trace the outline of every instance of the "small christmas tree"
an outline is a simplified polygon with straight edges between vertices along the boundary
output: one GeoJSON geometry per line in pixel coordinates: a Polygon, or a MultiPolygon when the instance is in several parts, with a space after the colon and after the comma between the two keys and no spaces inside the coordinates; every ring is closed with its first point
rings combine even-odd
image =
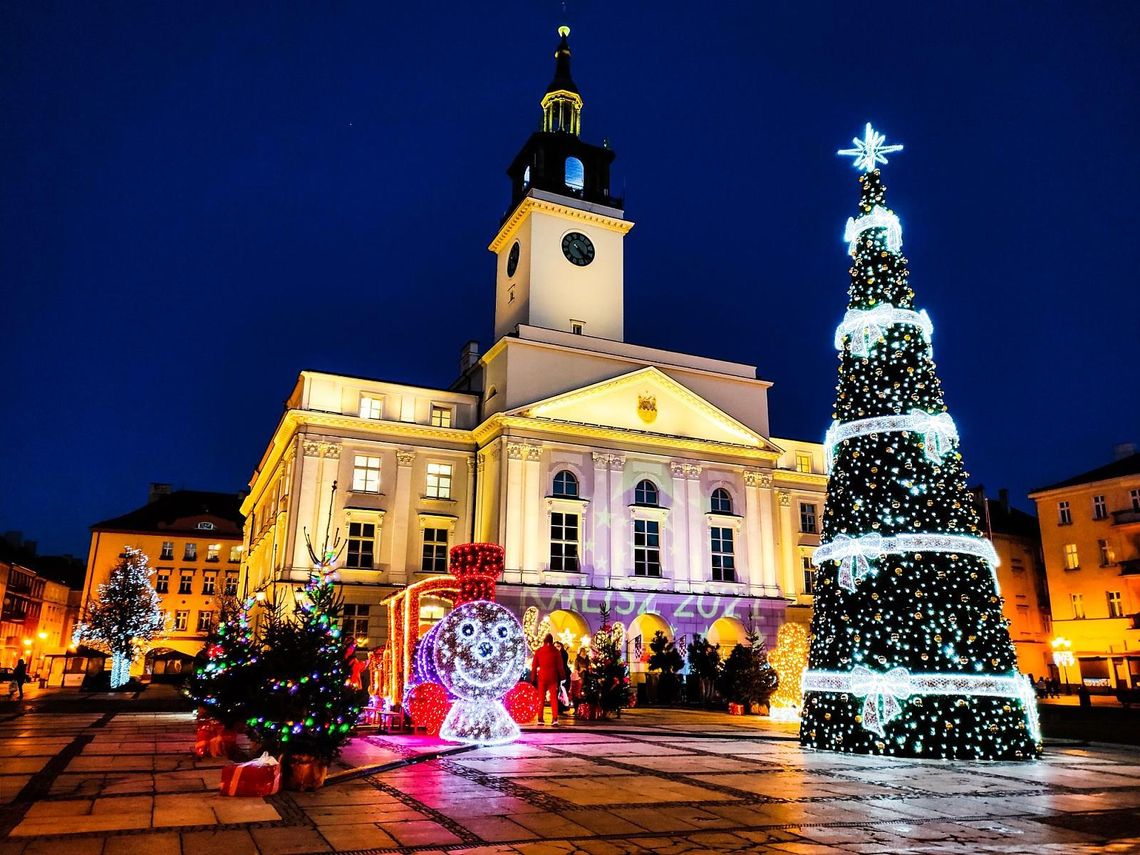
{"type": "Polygon", "coordinates": [[[222,601],[218,623],[211,632],[202,651],[196,659],[194,671],[187,680],[184,690],[188,696],[207,711],[209,715],[229,728],[248,719],[255,705],[260,681],[257,671],[260,663],[260,647],[249,619],[249,609],[255,604],[253,599],[243,602],[228,598],[222,601]]]}
{"type": "Polygon", "coordinates": [[[678,680],[676,675],[684,666],[684,660],[680,652],[676,648],[674,642],[658,629],[649,643],[651,652],[648,663],[650,671],[659,672],[658,687],[658,698],[662,703],[670,704],[675,702],[677,693],[678,680]]]}
{"type": "Polygon", "coordinates": [[[159,599],[151,580],[152,572],[145,552],[127,546],[120,560],[111,571],[108,581],[99,585],[98,599],[87,603],[85,618],[76,626],[73,636],[75,643],[87,643],[110,652],[112,659],[110,688],[117,688],[129,682],[131,664],[163,627],[163,617],[159,607],[159,599]]]}
{"type": "Polygon", "coordinates": [[[621,647],[624,636],[620,626],[610,624],[608,609],[602,608],[601,613],[602,628],[595,634],[590,653],[591,665],[589,670],[583,677],[583,700],[600,711],[603,716],[619,712],[629,703],[629,685],[628,670],[621,647]]]}
{"type": "Polygon", "coordinates": [[[769,663],[779,676],[779,684],[771,699],[772,715],[788,720],[797,719],[803,704],[802,678],[808,662],[809,634],[807,629],[803,624],[786,622],[778,630],[776,646],[769,657],[769,663]]]}
{"type": "Polygon", "coordinates": [[[737,644],[725,661],[721,677],[722,694],[731,702],[748,707],[755,704],[767,704],[769,698],[778,685],[779,678],[768,662],[767,649],[756,632],[750,631],[748,637],[749,645],[737,644]]]}

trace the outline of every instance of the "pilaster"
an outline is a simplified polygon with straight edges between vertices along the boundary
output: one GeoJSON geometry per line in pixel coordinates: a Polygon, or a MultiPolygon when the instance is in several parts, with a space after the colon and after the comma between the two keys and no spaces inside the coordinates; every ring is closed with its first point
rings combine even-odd
{"type": "Polygon", "coordinates": [[[413,509],[413,466],[416,453],[413,449],[400,449],[396,451],[397,467],[395,482],[395,494],[392,507],[394,515],[392,537],[392,549],[389,567],[390,581],[396,584],[405,584],[408,576],[408,539],[413,509]]]}

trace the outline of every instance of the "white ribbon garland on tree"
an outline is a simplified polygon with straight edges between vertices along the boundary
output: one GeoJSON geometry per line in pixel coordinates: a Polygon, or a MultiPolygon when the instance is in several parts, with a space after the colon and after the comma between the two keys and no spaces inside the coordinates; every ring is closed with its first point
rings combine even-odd
{"type": "Polygon", "coordinates": [[[988,562],[993,570],[996,586],[996,568],[1001,562],[992,543],[987,539],[966,535],[930,533],[904,533],[891,536],[870,533],[857,537],[838,533],[832,540],[816,549],[811,560],[817,567],[825,561],[837,561],[839,565],[838,584],[849,592],[855,592],[855,583],[874,571],[873,563],[882,555],[935,552],[974,555],[988,562]]]}
{"type": "Polygon", "coordinates": [[[924,333],[929,349],[933,331],[933,325],[926,311],[917,311],[895,307],[891,304],[885,303],[868,310],[854,309],[847,310],[842,321],[836,329],[834,343],[836,349],[842,351],[846,337],[851,336],[851,353],[855,356],[865,358],[869,356],[872,349],[890,326],[898,324],[914,325],[924,333]]]}
{"type": "Polygon", "coordinates": [[[806,692],[848,693],[863,699],[862,727],[885,738],[885,726],[903,713],[902,703],[913,696],[929,696],[1008,697],[1020,700],[1024,706],[1031,735],[1035,742],[1041,740],[1035,692],[1027,677],[1017,674],[1002,676],[956,673],[912,673],[900,666],[881,673],[857,664],[850,672],[808,670],[803,673],[802,688],[806,692]]]}
{"type": "Polygon", "coordinates": [[[902,242],[902,231],[901,224],[897,216],[887,208],[877,205],[872,208],[871,212],[858,218],[849,218],[846,225],[844,239],[849,245],[848,251],[853,258],[856,254],[857,242],[864,231],[875,228],[886,228],[886,242],[888,250],[896,253],[901,250],[902,242]]]}
{"type": "Polygon", "coordinates": [[[856,437],[886,432],[910,432],[922,435],[926,458],[937,464],[942,464],[944,456],[959,439],[957,428],[951,416],[945,412],[934,414],[919,410],[912,410],[909,414],[874,417],[841,423],[837,421],[832,423],[825,436],[825,451],[829,473],[834,463],[835,448],[841,443],[856,437]]]}

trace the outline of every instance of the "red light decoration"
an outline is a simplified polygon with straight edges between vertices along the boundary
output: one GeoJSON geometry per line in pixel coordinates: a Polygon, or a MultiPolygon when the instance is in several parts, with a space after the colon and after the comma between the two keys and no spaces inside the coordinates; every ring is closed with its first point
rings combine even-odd
{"type": "Polygon", "coordinates": [[[504,706],[514,721],[519,724],[527,724],[532,722],[537,718],[542,706],[543,700],[537,688],[529,683],[520,682],[508,691],[503,699],[504,706]]]}
{"type": "Polygon", "coordinates": [[[414,725],[424,727],[429,735],[437,737],[451,705],[444,687],[437,683],[429,682],[415,685],[409,692],[408,701],[408,711],[414,725]]]}
{"type": "Polygon", "coordinates": [[[483,600],[495,602],[496,581],[503,571],[505,564],[505,549],[497,544],[483,543],[469,543],[456,546],[450,550],[449,571],[459,582],[459,595],[455,602],[456,607],[470,601],[483,600]]]}

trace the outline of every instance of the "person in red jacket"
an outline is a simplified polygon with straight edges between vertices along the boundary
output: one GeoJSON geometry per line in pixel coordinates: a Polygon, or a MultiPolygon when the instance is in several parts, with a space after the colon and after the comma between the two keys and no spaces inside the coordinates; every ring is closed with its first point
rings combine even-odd
{"type": "Polygon", "coordinates": [[[543,705],[539,710],[538,723],[544,725],[544,708],[548,699],[552,714],[552,725],[558,725],[559,703],[558,695],[560,683],[565,678],[565,671],[560,651],[555,647],[552,634],[547,634],[542,645],[535,653],[532,664],[532,681],[537,685],[543,705]]]}

